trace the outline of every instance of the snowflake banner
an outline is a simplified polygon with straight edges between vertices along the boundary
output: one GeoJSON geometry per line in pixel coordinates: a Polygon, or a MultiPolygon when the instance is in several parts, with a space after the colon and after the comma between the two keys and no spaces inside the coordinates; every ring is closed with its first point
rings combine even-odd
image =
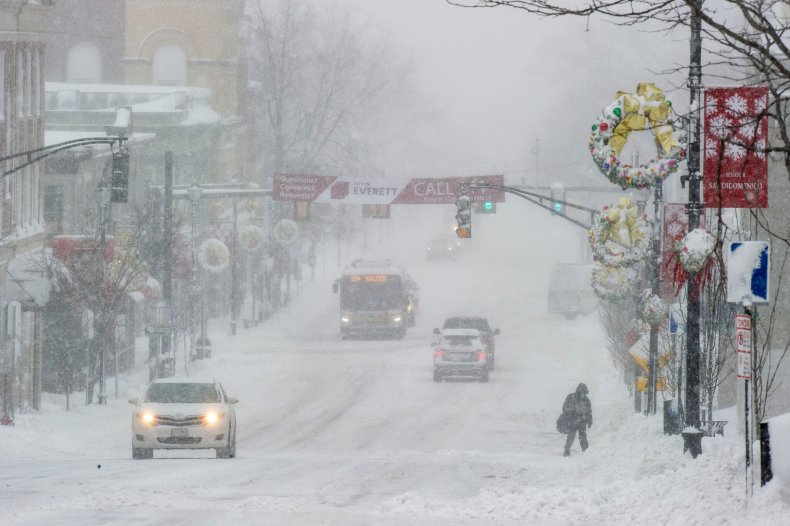
{"type": "Polygon", "coordinates": [[[660,289],[661,297],[665,299],[670,299],[674,297],[676,288],[675,279],[675,273],[673,253],[673,249],[675,241],[682,239],[686,234],[688,230],[688,217],[685,209],[685,205],[681,203],[665,203],[663,207],[662,242],[662,257],[660,275],[660,289]]]}
{"type": "Polygon", "coordinates": [[[727,88],[709,88],[704,91],[704,161],[703,166],[704,206],[711,208],[768,208],[767,156],[764,150],[767,146],[768,124],[767,112],[768,106],[768,87],[731,87],[727,88]]]}

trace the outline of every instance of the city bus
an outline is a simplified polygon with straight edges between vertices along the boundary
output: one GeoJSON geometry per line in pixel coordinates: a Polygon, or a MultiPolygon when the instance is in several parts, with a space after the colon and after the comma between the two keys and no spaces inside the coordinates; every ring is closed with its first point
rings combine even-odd
{"type": "Polygon", "coordinates": [[[333,285],[333,292],[339,293],[340,303],[340,332],[343,339],[356,336],[365,337],[387,336],[400,339],[405,335],[408,327],[413,325],[418,303],[415,291],[415,284],[404,270],[387,260],[372,261],[359,259],[348,265],[333,285]]]}

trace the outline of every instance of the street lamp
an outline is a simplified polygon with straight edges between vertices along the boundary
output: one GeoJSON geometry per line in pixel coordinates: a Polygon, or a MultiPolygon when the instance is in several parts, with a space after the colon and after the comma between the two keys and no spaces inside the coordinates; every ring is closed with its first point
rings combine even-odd
{"type": "MultiPolygon", "coordinates": [[[[99,200],[101,212],[100,219],[100,250],[99,254],[101,273],[100,272],[101,288],[103,288],[106,277],[106,264],[105,260],[107,227],[108,221],[108,213],[112,190],[105,179],[99,188],[99,200]]],[[[101,405],[106,404],[106,369],[105,350],[106,338],[99,338],[100,380],[98,403],[101,405]]],[[[103,323],[107,324],[109,319],[105,297],[100,294],[100,306],[103,323]]],[[[105,325],[104,330],[105,337],[108,332],[108,327],[105,325]]]]}
{"type": "Polygon", "coordinates": [[[200,303],[198,307],[200,315],[200,335],[195,342],[195,318],[193,309],[190,319],[192,325],[190,333],[190,338],[192,338],[192,350],[197,358],[202,358],[206,357],[206,351],[210,352],[210,345],[208,342],[206,322],[205,298],[198,284],[197,251],[197,211],[198,203],[203,192],[203,188],[198,183],[193,183],[187,190],[187,196],[192,204],[192,256],[191,289],[193,293],[200,291],[200,303]]]}

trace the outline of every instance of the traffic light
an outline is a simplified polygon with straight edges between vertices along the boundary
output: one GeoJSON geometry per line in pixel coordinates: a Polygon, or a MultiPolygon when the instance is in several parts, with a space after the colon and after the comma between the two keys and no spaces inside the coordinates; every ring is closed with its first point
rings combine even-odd
{"type": "Polygon", "coordinates": [[[111,193],[111,202],[125,203],[128,202],[129,172],[129,153],[125,150],[121,150],[112,154],[111,193]]]}
{"type": "Polygon", "coordinates": [[[551,187],[550,187],[552,203],[552,213],[559,215],[565,214],[565,189],[564,184],[560,183],[552,183],[551,187]]]}
{"type": "Polygon", "coordinates": [[[480,213],[485,214],[496,214],[496,203],[492,201],[485,201],[481,203],[480,209],[480,213]]]}
{"type": "Polygon", "coordinates": [[[471,238],[471,229],[472,213],[471,200],[469,196],[461,193],[457,198],[455,202],[457,209],[456,219],[457,223],[456,232],[459,238],[471,238]]]}

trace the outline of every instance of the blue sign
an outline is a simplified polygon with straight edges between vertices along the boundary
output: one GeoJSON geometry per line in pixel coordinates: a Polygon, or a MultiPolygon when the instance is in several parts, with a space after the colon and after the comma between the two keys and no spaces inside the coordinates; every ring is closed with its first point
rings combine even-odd
{"type": "Polygon", "coordinates": [[[770,260],[768,243],[763,241],[744,241],[742,242],[730,242],[728,251],[727,270],[727,301],[733,303],[769,303],[769,264],[770,260]]]}

